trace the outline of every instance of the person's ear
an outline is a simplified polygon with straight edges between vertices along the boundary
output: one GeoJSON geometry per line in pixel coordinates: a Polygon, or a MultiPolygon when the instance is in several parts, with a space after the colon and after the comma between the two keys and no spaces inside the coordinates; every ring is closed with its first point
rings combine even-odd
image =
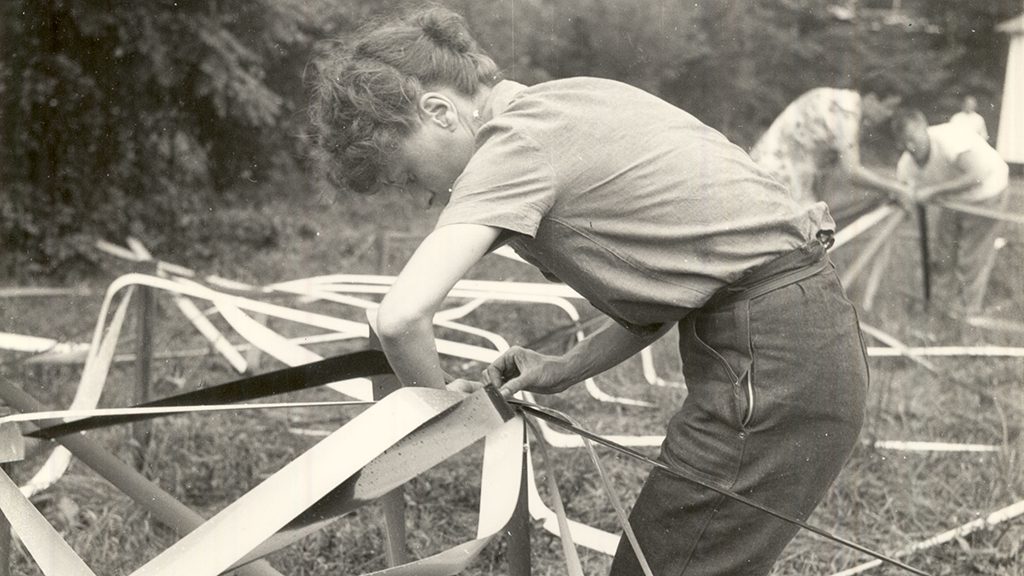
{"type": "Polygon", "coordinates": [[[420,97],[419,104],[419,109],[424,121],[431,124],[446,130],[452,130],[457,124],[457,118],[458,112],[454,102],[450,98],[443,94],[436,92],[427,92],[420,97]]]}

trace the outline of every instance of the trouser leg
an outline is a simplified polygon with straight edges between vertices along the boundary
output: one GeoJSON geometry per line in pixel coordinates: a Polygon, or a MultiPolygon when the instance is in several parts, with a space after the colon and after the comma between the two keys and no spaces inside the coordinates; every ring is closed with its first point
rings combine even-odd
{"type": "MultiPolygon", "coordinates": [[[[681,350],[689,394],[679,413],[671,421],[661,457],[667,463],[717,483],[782,512],[804,520],[811,513],[841,469],[856,442],[861,425],[868,378],[865,355],[854,312],[831,270],[758,298],[698,316],[681,324],[681,350]]],[[[796,531],[796,527],[660,470],[654,470],[645,484],[631,514],[631,523],[655,576],[765,575],[796,531]]],[[[635,576],[643,573],[628,543],[622,541],[610,571],[613,576],[635,576]]]]}
{"type": "MultiPolygon", "coordinates": [[[[960,291],[961,303],[966,313],[977,313],[982,309],[987,288],[995,262],[996,254],[994,243],[1002,228],[1002,223],[998,220],[967,214],[959,214],[959,227],[956,239],[957,259],[956,275],[960,291]]],[[[995,198],[977,204],[981,207],[1002,211],[1006,208],[1008,196],[1005,192],[995,198]]]]}

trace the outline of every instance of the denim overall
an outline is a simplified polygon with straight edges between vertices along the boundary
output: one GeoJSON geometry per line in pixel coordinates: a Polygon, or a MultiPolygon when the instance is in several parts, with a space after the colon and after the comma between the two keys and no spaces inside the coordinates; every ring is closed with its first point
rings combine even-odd
{"type": "MultiPolygon", "coordinates": [[[[669,423],[660,459],[791,516],[806,520],[836,478],[857,441],[862,423],[868,383],[867,359],[854,307],[847,299],[826,250],[831,237],[821,233],[818,238],[755,269],[679,322],[680,352],[689,395],[669,423]]],[[[765,575],[798,528],[656,468],[647,480],[633,508],[630,521],[655,576],[765,575]]],[[[643,575],[630,545],[623,539],[613,562],[611,576],[643,575]]]]}

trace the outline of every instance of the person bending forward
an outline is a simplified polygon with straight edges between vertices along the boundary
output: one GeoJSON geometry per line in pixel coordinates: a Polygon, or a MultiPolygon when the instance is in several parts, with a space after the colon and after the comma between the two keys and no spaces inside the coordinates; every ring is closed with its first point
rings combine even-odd
{"type": "MultiPolygon", "coordinates": [[[[501,79],[493,61],[480,50],[458,15],[436,7],[372,26],[321,63],[312,119],[319,148],[333,180],[359,192],[395,187],[445,204],[435,228],[415,251],[380,306],[376,325],[385,352],[404,386],[445,386],[434,341],[432,318],[450,289],[482,256],[506,243],[547,275],[567,283],[614,321],[561,356],[548,356],[514,346],[486,369],[507,395],[520,390],[555,394],[632,356],[672,328],[677,330],[689,394],[669,424],[660,459],[791,515],[806,519],[836,477],[858,438],[869,376],[855,311],[844,294],[825,249],[835,226],[823,203],[800,206],[741,149],[687,113],[639,89],[607,79],[569,78],[528,86],[501,79]]],[[[647,479],[630,517],[643,551],[657,576],[767,574],[796,528],[656,469],[647,479]]],[[[643,573],[630,547],[621,543],[610,572],[618,576],[643,573]]],[[[480,384],[461,381],[452,385],[464,390],[480,384]]]]}
{"type": "MultiPolygon", "coordinates": [[[[996,212],[1005,212],[1008,205],[1009,167],[996,151],[979,135],[960,124],[952,122],[929,127],[925,116],[919,109],[906,108],[898,111],[891,122],[898,144],[904,151],[897,164],[897,177],[913,188],[916,202],[952,201],[963,203],[996,212]]],[[[944,235],[944,247],[951,257],[963,314],[974,314],[981,311],[996,256],[995,241],[1002,228],[1000,220],[944,209],[937,232],[944,235]]]]}

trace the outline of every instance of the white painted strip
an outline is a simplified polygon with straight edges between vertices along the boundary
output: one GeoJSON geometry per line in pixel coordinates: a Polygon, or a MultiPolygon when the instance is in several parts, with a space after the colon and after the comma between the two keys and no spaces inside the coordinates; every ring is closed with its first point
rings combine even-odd
{"type": "Polygon", "coordinates": [[[528,262],[517,254],[511,247],[505,245],[495,249],[492,253],[495,255],[499,256],[522,263],[528,264],[528,262]]]}
{"type": "MultiPolygon", "coordinates": [[[[96,407],[105,383],[131,298],[134,289],[130,288],[125,292],[104,337],[103,330],[106,313],[114,295],[120,287],[113,285],[109,288],[103,303],[90,349],[75,396],[71,404],[70,409],[91,409],[96,407]]],[[[61,477],[71,463],[71,453],[65,447],[56,447],[41,467],[21,489],[22,493],[28,497],[48,487],[61,477]]]]}
{"type": "MultiPolygon", "coordinates": [[[[898,351],[906,351],[909,347],[891,335],[871,326],[861,322],[859,327],[863,332],[898,351]]],[[[927,360],[916,356],[906,356],[914,362],[934,372],[939,370],[934,364],[927,360]]]]}
{"type": "MultiPolygon", "coordinates": [[[[895,558],[899,558],[949,542],[980,530],[989,529],[998,524],[1015,518],[1024,514],[1024,499],[1011,505],[995,511],[984,517],[939,534],[927,539],[903,548],[891,555],[895,558]]],[[[833,576],[852,576],[882,565],[881,560],[873,560],[833,574],[833,576]]]]}
{"type": "MultiPolygon", "coordinates": [[[[569,519],[568,523],[576,543],[589,549],[609,555],[614,555],[619,539],[618,535],[569,519]]],[[[528,467],[527,471],[528,505],[531,516],[536,520],[541,521],[544,529],[554,535],[560,536],[557,514],[544,503],[536,484],[535,471],[532,461],[532,454],[527,461],[528,467]]]]}
{"type": "Polygon", "coordinates": [[[49,287],[9,287],[5,288],[0,288],[0,298],[35,297],[76,296],[88,296],[93,293],[87,289],[71,288],[49,287]]]}
{"type": "Polygon", "coordinates": [[[53,339],[5,332],[0,332],[0,349],[22,352],[38,353],[47,351],[52,349],[58,345],[58,341],[53,339]]]}
{"type": "Polygon", "coordinates": [[[983,217],[1004,222],[1018,224],[1024,224],[1024,214],[992,210],[962,202],[957,202],[948,201],[944,202],[937,202],[938,206],[951,210],[983,217]]]}
{"type": "Polygon", "coordinates": [[[654,345],[653,344],[642,350],[640,354],[642,366],[642,372],[647,382],[652,385],[673,388],[677,388],[686,389],[685,382],[671,380],[667,380],[659,376],[655,368],[652,349],[654,345]]]}
{"type": "MultiPolygon", "coordinates": [[[[453,288],[463,290],[470,290],[493,293],[511,293],[522,295],[550,296],[577,299],[583,299],[580,294],[564,284],[497,281],[464,279],[459,281],[453,288]]],[[[289,285],[311,289],[348,291],[346,287],[350,285],[379,286],[390,286],[395,280],[395,276],[346,274],[335,274],[290,281],[272,285],[268,288],[278,289],[282,286],[289,285]]]]}
{"type": "Polygon", "coordinates": [[[93,572],[33,505],[20,493],[18,488],[5,472],[0,469],[0,508],[11,525],[14,532],[22,542],[45,576],[97,576],[93,572]]]}
{"type": "MultiPolygon", "coordinates": [[[[47,363],[60,364],[82,363],[85,359],[89,348],[89,344],[79,343],[60,343],[52,350],[27,359],[25,362],[31,364],[43,364],[47,363]]],[[[289,342],[303,346],[314,344],[326,343],[361,338],[359,335],[350,333],[326,333],[288,338],[289,342]]],[[[154,359],[181,358],[210,355],[209,348],[195,348],[154,353],[154,359]]],[[[114,363],[135,361],[136,355],[128,352],[127,354],[115,354],[114,363]]],[[[231,346],[238,351],[245,351],[256,347],[250,343],[241,343],[231,346]]]]}
{"type": "Polygon", "coordinates": [[[906,347],[901,349],[889,347],[867,347],[868,355],[874,357],[1001,357],[1024,358],[1024,348],[1020,347],[988,346],[939,346],[935,347],[906,347]]]}
{"type": "Polygon", "coordinates": [[[834,243],[831,249],[835,250],[880,222],[890,215],[902,209],[892,204],[886,204],[862,216],[842,229],[837,231],[834,237],[834,243]]]}
{"type": "MultiPolygon", "coordinates": [[[[257,322],[223,298],[215,297],[214,303],[220,313],[233,328],[261,350],[289,366],[296,366],[322,360],[322,356],[290,341],[276,332],[257,322]]],[[[341,383],[330,383],[328,387],[359,400],[373,400],[372,382],[365,378],[354,378],[341,383]]]]}
{"type": "Polygon", "coordinates": [[[968,325],[1000,331],[1015,333],[1024,333],[1024,323],[1016,322],[1010,320],[1002,319],[973,316],[966,319],[968,325]]]}
{"type": "Polygon", "coordinates": [[[116,257],[135,262],[137,262],[141,259],[137,255],[130,250],[116,245],[110,242],[101,239],[96,241],[95,246],[100,250],[116,257]]]}
{"type": "MultiPolygon", "coordinates": [[[[554,505],[554,511],[556,515],[558,528],[567,570],[567,576],[583,576],[583,571],[564,507],[564,503],[558,487],[555,467],[545,443],[541,440],[537,445],[547,471],[546,476],[548,493],[554,505]]],[[[606,493],[611,493],[611,487],[606,481],[606,477],[602,473],[600,476],[606,493]]]]}
{"type": "Polygon", "coordinates": [[[588,378],[584,383],[585,388],[591,397],[601,402],[648,408],[656,406],[654,403],[610,394],[601,389],[593,378],[588,378]]]}
{"type": "Polygon", "coordinates": [[[938,442],[915,441],[882,440],[880,441],[865,441],[865,444],[871,445],[877,448],[898,451],[931,452],[999,452],[1002,447],[994,445],[950,443],[938,442]]]}
{"type": "Polygon", "coordinates": [[[171,298],[179,310],[185,317],[215,349],[239,373],[247,372],[248,364],[244,357],[236,350],[228,340],[199,309],[191,300],[174,293],[171,298]]]}
{"type": "Polygon", "coordinates": [[[493,538],[503,533],[514,512],[519,492],[523,458],[523,419],[517,416],[487,436],[481,481],[481,491],[477,533],[476,538],[426,558],[371,573],[366,576],[453,576],[463,572],[493,538]]]}
{"type": "Polygon", "coordinates": [[[139,261],[146,261],[153,260],[151,252],[145,247],[141,241],[133,237],[129,236],[126,239],[126,243],[131,251],[139,261]]]}
{"type": "Polygon", "coordinates": [[[423,388],[401,388],[352,419],[344,426],[286,465],[276,473],[134,572],[132,576],[216,576],[272,535],[403,437],[464,398],[462,394],[423,388]]]}

